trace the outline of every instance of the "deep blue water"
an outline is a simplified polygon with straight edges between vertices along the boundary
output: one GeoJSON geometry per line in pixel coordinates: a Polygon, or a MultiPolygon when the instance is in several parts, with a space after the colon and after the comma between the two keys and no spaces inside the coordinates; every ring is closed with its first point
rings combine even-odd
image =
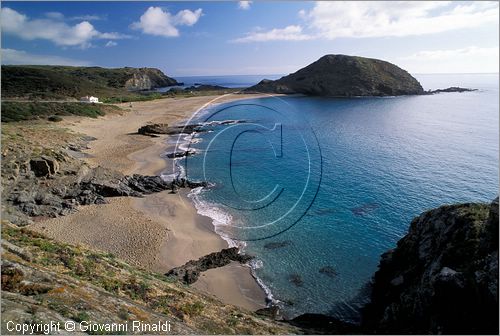
{"type": "Polygon", "coordinates": [[[498,75],[425,75],[417,76],[426,89],[458,86],[478,88],[476,92],[384,98],[354,98],[350,99],[301,97],[263,98],[211,106],[198,116],[199,121],[226,120],[244,120],[244,123],[205,126],[210,132],[200,134],[190,146],[198,150],[198,154],[187,158],[184,164],[189,179],[203,179],[216,184],[213,188],[192,193],[192,197],[201,213],[212,216],[219,233],[235,244],[244,244],[245,251],[257,256],[254,272],[290,316],[306,312],[329,313],[345,318],[355,318],[357,304],[367,297],[364,287],[375,271],[381,254],[391,247],[406,233],[412,219],[425,210],[447,203],[492,200],[498,193],[499,114],[498,75]],[[330,272],[319,272],[327,265],[330,272]]]}

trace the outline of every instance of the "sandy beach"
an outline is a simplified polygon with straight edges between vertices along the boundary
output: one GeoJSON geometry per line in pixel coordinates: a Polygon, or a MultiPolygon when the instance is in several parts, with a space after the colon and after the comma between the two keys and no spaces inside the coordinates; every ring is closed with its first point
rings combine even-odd
{"type": "MultiPolygon", "coordinates": [[[[54,239],[75,244],[80,244],[112,253],[130,263],[162,274],[171,268],[227,247],[227,243],[216,234],[210,218],[199,215],[187,196],[187,190],[176,194],[171,194],[166,191],[140,198],[121,197],[108,199],[109,204],[83,206],[75,213],[70,215],[35,223],[32,228],[43,232],[54,239]]],[[[171,161],[161,157],[167,149],[167,135],[153,138],[136,134],[138,128],[149,123],[163,123],[174,124],[188,119],[200,108],[214,100],[217,96],[205,96],[188,98],[170,98],[144,102],[134,102],[131,108],[128,103],[119,105],[123,108],[123,113],[106,115],[97,119],[85,118],[72,118],[67,120],[63,126],[73,131],[97,138],[89,144],[90,149],[84,151],[90,156],[83,159],[92,166],[101,166],[117,170],[125,174],[157,175],[172,168],[171,161]]],[[[193,286],[217,297],[226,303],[253,310],[265,307],[265,295],[251,275],[249,268],[235,263],[205,272],[193,286]]],[[[255,95],[237,95],[231,94],[218,99],[215,103],[258,97],[255,95]]]]}

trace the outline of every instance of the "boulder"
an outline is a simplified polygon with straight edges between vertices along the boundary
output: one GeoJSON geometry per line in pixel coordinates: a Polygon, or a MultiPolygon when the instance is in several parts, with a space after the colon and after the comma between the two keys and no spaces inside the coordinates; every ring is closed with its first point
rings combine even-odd
{"type": "Polygon", "coordinates": [[[57,160],[53,158],[47,156],[43,156],[38,158],[34,158],[30,160],[30,169],[34,173],[36,177],[47,177],[51,176],[55,174],[59,171],[59,164],[57,160]]]}
{"type": "Polygon", "coordinates": [[[155,124],[151,124],[143,126],[138,129],[138,133],[143,135],[156,134],[167,134],[169,128],[168,124],[164,123],[157,123],[155,124]]]}

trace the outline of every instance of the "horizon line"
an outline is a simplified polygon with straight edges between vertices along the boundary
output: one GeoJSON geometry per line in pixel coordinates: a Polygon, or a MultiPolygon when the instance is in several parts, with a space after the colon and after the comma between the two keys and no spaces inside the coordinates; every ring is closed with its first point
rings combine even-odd
{"type": "MultiPolygon", "coordinates": [[[[286,76],[289,74],[279,74],[273,73],[275,74],[221,74],[199,75],[167,75],[171,77],[213,77],[220,76],[218,77],[227,76],[286,76]]],[[[498,75],[500,72],[455,72],[457,73],[451,72],[431,72],[427,73],[409,73],[415,75],[460,75],[458,74],[467,75],[479,75],[494,74],[498,75]]]]}

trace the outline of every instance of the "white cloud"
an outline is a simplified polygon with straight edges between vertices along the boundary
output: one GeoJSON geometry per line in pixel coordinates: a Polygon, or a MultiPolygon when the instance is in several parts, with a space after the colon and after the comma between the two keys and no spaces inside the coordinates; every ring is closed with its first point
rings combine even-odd
{"type": "Polygon", "coordinates": [[[191,26],[195,24],[202,15],[202,9],[200,8],[194,11],[188,10],[181,10],[175,15],[173,15],[167,11],[162,9],[159,7],[149,7],[143,15],[141,16],[139,21],[132,23],[131,28],[141,30],[143,33],[157,36],[172,37],[179,36],[179,32],[176,26],[184,25],[191,26]]]}
{"type": "Polygon", "coordinates": [[[119,33],[115,32],[111,32],[109,33],[100,33],[98,37],[101,39],[109,39],[113,40],[122,39],[127,39],[132,37],[129,35],[119,33]]]}
{"type": "Polygon", "coordinates": [[[317,32],[319,36],[328,39],[333,39],[341,37],[376,37],[422,35],[442,32],[464,28],[476,27],[486,23],[498,22],[498,2],[476,2],[468,3],[444,1],[413,1],[361,2],[353,1],[351,2],[316,2],[314,7],[308,12],[302,13],[309,27],[317,32]]]}
{"type": "Polygon", "coordinates": [[[92,64],[86,61],[80,60],[71,59],[58,56],[48,55],[31,54],[21,50],[9,49],[1,49],[2,64],[35,65],[57,65],[80,66],[88,66],[92,64]]]}
{"type": "Polygon", "coordinates": [[[93,14],[94,15],[81,15],[69,17],[65,17],[63,13],[57,12],[47,12],[43,14],[47,17],[47,18],[55,20],[66,20],[64,19],[70,20],[87,21],[91,21],[104,20],[106,16],[101,16],[93,14]]]}
{"type": "Polygon", "coordinates": [[[70,20],[75,20],[92,21],[105,20],[105,18],[104,16],[94,15],[82,15],[78,16],[75,16],[70,18],[70,20]]]}
{"type": "Polygon", "coordinates": [[[291,25],[281,29],[276,28],[268,31],[263,31],[259,30],[252,32],[248,33],[245,37],[238,38],[232,41],[239,43],[252,42],[256,42],[279,41],[277,40],[286,41],[295,41],[308,40],[314,37],[303,33],[302,27],[297,25],[291,25]]]}
{"type": "Polygon", "coordinates": [[[202,15],[202,9],[200,8],[194,11],[195,12],[188,10],[182,10],[177,13],[174,18],[174,25],[184,25],[191,26],[195,24],[199,19],[202,15]]]}
{"type": "Polygon", "coordinates": [[[252,1],[239,1],[238,4],[238,8],[244,10],[246,10],[250,9],[250,4],[251,6],[252,1]]]}
{"type": "Polygon", "coordinates": [[[424,50],[405,57],[401,57],[398,63],[413,73],[432,73],[437,71],[441,73],[469,73],[492,72],[499,72],[499,66],[498,62],[499,56],[499,47],[484,47],[470,46],[465,48],[438,50],[424,50]]]}
{"type": "Polygon", "coordinates": [[[499,48],[497,47],[490,47],[482,48],[474,46],[469,47],[449,50],[432,50],[420,51],[412,55],[403,58],[401,59],[414,60],[446,60],[451,59],[456,57],[471,56],[497,56],[498,58],[499,48]]]}
{"type": "Polygon", "coordinates": [[[278,28],[270,30],[266,33],[258,32],[250,32],[244,37],[236,39],[237,42],[255,42],[269,40],[299,40],[316,39],[359,38],[421,35],[437,33],[459,29],[476,27],[490,23],[498,23],[499,17],[498,2],[418,1],[318,1],[310,11],[300,10],[297,15],[304,22],[299,25],[292,25],[282,29],[278,28]],[[295,31],[294,33],[286,32],[287,28],[295,31]]]}
{"type": "Polygon", "coordinates": [[[83,48],[90,47],[92,39],[118,39],[129,38],[130,36],[114,32],[108,33],[102,33],[95,29],[93,25],[86,20],[71,26],[60,20],[61,16],[54,13],[47,13],[49,18],[39,19],[31,19],[25,15],[6,7],[1,9],[1,25],[3,33],[11,34],[26,40],[30,40],[41,39],[48,40],[60,46],[78,46],[83,48]],[[58,19],[53,18],[58,17],[58,19]]]}
{"type": "Polygon", "coordinates": [[[113,41],[108,41],[105,45],[105,47],[113,47],[118,45],[119,44],[113,41]]]}
{"type": "Polygon", "coordinates": [[[45,16],[50,19],[57,20],[62,20],[64,19],[64,15],[62,13],[58,12],[49,12],[45,13],[45,16]]]}

